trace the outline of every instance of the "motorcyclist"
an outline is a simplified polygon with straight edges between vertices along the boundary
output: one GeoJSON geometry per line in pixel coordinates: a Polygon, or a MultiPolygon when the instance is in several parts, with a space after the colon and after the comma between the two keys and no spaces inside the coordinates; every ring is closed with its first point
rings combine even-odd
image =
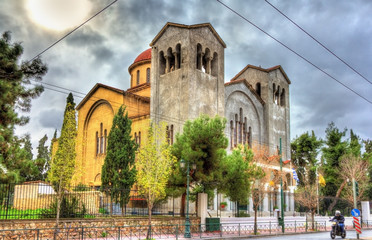
{"type": "Polygon", "coordinates": [[[345,219],[343,215],[340,214],[342,213],[338,210],[335,211],[335,216],[330,220],[332,221],[337,220],[339,224],[341,233],[344,232],[344,223],[345,219]]]}

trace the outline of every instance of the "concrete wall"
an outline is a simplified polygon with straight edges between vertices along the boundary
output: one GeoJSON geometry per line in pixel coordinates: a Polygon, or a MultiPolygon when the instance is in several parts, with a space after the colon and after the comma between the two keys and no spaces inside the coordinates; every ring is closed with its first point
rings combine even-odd
{"type": "Polygon", "coordinates": [[[152,48],[151,97],[151,118],[157,122],[164,121],[174,125],[175,133],[183,130],[181,129],[186,120],[198,118],[203,113],[213,117],[217,114],[224,117],[224,47],[217,40],[215,36],[208,27],[192,28],[192,29],[180,27],[169,26],[163,33],[152,48]],[[218,56],[217,73],[213,75],[202,70],[197,69],[197,44],[201,45],[204,52],[208,48],[212,56],[215,52],[218,56]],[[167,55],[168,49],[171,48],[173,53],[177,47],[177,43],[181,45],[180,68],[163,71],[164,66],[162,54],[167,55]]]}

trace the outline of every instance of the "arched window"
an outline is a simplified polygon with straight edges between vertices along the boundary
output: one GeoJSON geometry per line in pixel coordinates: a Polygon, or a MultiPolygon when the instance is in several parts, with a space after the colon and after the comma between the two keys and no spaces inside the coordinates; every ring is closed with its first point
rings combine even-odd
{"type": "Polygon", "coordinates": [[[107,131],[105,128],[104,133],[104,153],[108,152],[107,151],[107,131]]]}
{"type": "Polygon", "coordinates": [[[138,143],[138,139],[136,131],[134,135],[135,143],[139,144],[138,143]]]}
{"type": "Polygon", "coordinates": [[[159,74],[161,75],[165,74],[166,64],[166,60],[164,54],[164,53],[162,50],[159,54],[159,74]]]}
{"type": "Polygon", "coordinates": [[[258,81],[258,83],[256,83],[256,92],[261,98],[261,85],[258,81]]]}
{"type": "Polygon", "coordinates": [[[175,59],[175,69],[177,69],[181,68],[181,44],[177,44],[176,46],[175,59]]]}
{"type": "Polygon", "coordinates": [[[166,62],[166,73],[171,72],[175,70],[175,58],[173,54],[172,49],[170,46],[167,51],[166,62]]]}
{"type": "Polygon", "coordinates": [[[150,83],[150,68],[147,68],[146,71],[146,82],[149,83],[150,83]]]}
{"type": "Polygon", "coordinates": [[[238,142],[237,141],[238,135],[237,131],[238,133],[238,114],[235,114],[235,122],[234,137],[234,147],[236,147],[238,142]]]}
{"type": "Polygon", "coordinates": [[[205,54],[204,54],[202,70],[204,72],[210,74],[211,66],[210,67],[211,63],[211,58],[210,53],[211,55],[209,48],[206,48],[205,50],[205,54]]]}
{"type": "Polygon", "coordinates": [[[131,73],[131,87],[135,86],[134,85],[133,73],[132,75],[131,73]]]}
{"type": "Polygon", "coordinates": [[[274,82],[273,85],[273,101],[275,104],[275,98],[276,90],[276,86],[274,82]]]}
{"type": "Polygon", "coordinates": [[[140,72],[141,71],[137,70],[137,77],[136,84],[139,85],[140,83],[140,72]]]}
{"type": "Polygon", "coordinates": [[[171,143],[169,144],[173,145],[173,139],[174,131],[174,127],[175,126],[171,125],[170,132],[170,141],[171,143]]]}
{"type": "Polygon", "coordinates": [[[251,127],[249,127],[248,136],[248,144],[251,149],[252,147],[252,131],[251,127]]]}
{"type": "Polygon", "coordinates": [[[99,139],[98,130],[96,133],[96,155],[100,154],[99,153],[99,139]]]}
{"type": "Polygon", "coordinates": [[[198,70],[202,70],[202,48],[201,44],[198,43],[197,46],[197,54],[196,63],[196,67],[198,70]]]}
{"type": "Polygon", "coordinates": [[[217,76],[218,74],[218,54],[215,52],[214,51],[213,58],[211,64],[211,75],[213,76],[217,76]]]}
{"type": "Polygon", "coordinates": [[[100,123],[100,151],[98,152],[103,153],[103,147],[104,141],[103,137],[104,139],[103,134],[103,123],[100,123]]]}
{"type": "Polygon", "coordinates": [[[280,104],[281,106],[285,106],[285,90],[283,87],[280,97],[280,104]]]}
{"type": "Polygon", "coordinates": [[[230,122],[230,146],[232,150],[233,148],[233,143],[234,129],[234,124],[232,120],[230,122]]]}
{"type": "Polygon", "coordinates": [[[275,103],[278,105],[280,105],[280,87],[278,84],[277,89],[275,95],[275,103]]]}
{"type": "Polygon", "coordinates": [[[141,145],[141,133],[139,130],[138,137],[138,144],[140,148],[141,145]]]}
{"type": "Polygon", "coordinates": [[[238,132],[239,130],[238,136],[239,138],[238,143],[241,144],[242,142],[242,115],[243,111],[241,107],[239,110],[239,123],[238,127],[239,125],[238,132]]]}
{"type": "Polygon", "coordinates": [[[247,119],[245,116],[243,126],[243,143],[244,145],[247,144],[247,119]]]}

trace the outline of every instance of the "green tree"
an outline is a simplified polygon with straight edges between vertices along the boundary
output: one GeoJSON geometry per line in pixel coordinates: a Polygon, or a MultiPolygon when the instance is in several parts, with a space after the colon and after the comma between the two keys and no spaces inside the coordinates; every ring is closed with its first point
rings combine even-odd
{"type": "MultiPolygon", "coordinates": [[[[179,162],[182,159],[196,164],[197,169],[193,175],[193,182],[197,183],[203,190],[203,192],[209,192],[221,186],[222,181],[221,166],[223,159],[226,155],[226,149],[228,145],[228,140],[224,133],[226,123],[225,119],[218,116],[211,118],[206,115],[201,115],[200,117],[192,121],[188,120],[184,125],[182,134],[177,134],[175,143],[172,147],[172,152],[177,158],[179,162]]],[[[178,169],[172,177],[170,184],[180,189],[177,193],[185,193],[185,187],[186,179],[178,169]]],[[[182,201],[182,206],[184,206],[184,201],[182,201]]],[[[179,163],[174,166],[179,166],[179,163]]]]}
{"type": "MultiPolygon", "coordinates": [[[[112,201],[120,204],[123,214],[124,212],[124,206],[129,202],[131,189],[135,181],[136,176],[135,159],[135,154],[138,147],[131,135],[131,127],[132,121],[129,119],[128,114],[122,106],[121,106],[114,117],[112,127],[108,136],[107,154],[102,167],[101,179],[103,191],[110,195],[112,201]]],[[[112,213],[112,203],[111,205],[111,215],[112,213]]]]}
{"type": "Polygon", "coordinates": [[[77,132],[76,125],[76,118],[75,105],[72,94],[70,93],[67,99],[67,102],[65,110],[63,123],[61,131],[61,135],[58,141],[58,148],[51,164],[51,168],[48,174],[48,179],[53,185],[57,193],[57,209],[56,226],[58,227],[59,222],[60,210],[61,203],[64,193],[70,186],[75,169],[75,162],[76,152],[75,145],[77,132]]]}
{"type": "MultiPolygon", "coordinates": [[[[136,167],[138,171],[137,176],[137,184],[139,191],[145,198],[147,200],[149,216],[149,227],[151,224],[152,208],[156,202],[165,198],[166,196],[166,187],[170,177],[173,165],[176,161],[176,159],[172,154],[167,140],[166,131],[166,123],[160,123],[159,125],[152,123],[148,132],[148,139],[139,150],[137,156],[136,167]]],[[[147,239],[149,239],[150,231],[148,233],[147,239]]]]}
{"type": "Polygon", "coordinates": [[[368,174],[368,183],[366,191],[364,195],[365,198],[371,200],[372,198],[372,140],[366,139],[368,140],[363,140],[364,147],[365,151],[363,154],[363,159],[369,163],[368,174]]]}
{"type": "Polygon", "coordinates": [[[19,167],[23,164],[14,164],[14,162],[23,163],[22,159],[16,159],[13,157],[24,157],[24,153],[22,153],[18,138],[14,134],[14,127],[17,125],[24,125],[28,123],[29,118],[25,116],[20,116],[19,113],[29,111],[31,107],[31,99],[37,98],[43,91],[42,85],[31,86],[31,80],[40,81],[47,71],[46,65],[44,65],[39,57],[31,62],[23,62],[19,64],[21,56],[23,53],[23,48],[20,43],[11,43],[11,32],[5,32],[0,39],[0,128],[0,170],[1,174],[0,181],[2,182],[21,181],[20,171],[19,167]]]}
{"type": "Polygon", "coordinates": [[[46,180],[48,169],[49,171],[50,165],[49,167],[50,161],[50,157],[49,153],[48,146],[45,146],[45,144],[48,139],[47,135],[45,135],[39,140],[39,144],[37,148],[38,151],[36,160],[35,161],[35,165],[37,166],[38,170],[38,180],[42,180],[42,181],[46,180]]]}
{"type": "Polygon", "coordinates": [[[332,121],[328,126],[326,130],[326,134],[325,145],[322,149],[322,167],[324,172],[324,176],[326,181],[326,186],[322,190],[323,196],[334,197],[334,199],[327,209],[330,213],[336,205],[344,187],[347,181],[342,178],[342,174],[339,170],[340,166],[341,157],[348,152],[348,142],[344,139],[347,129],[340,131],[332,121]]]}
{"type": "Polygon", "coordinates": [[[292,141],[291,146],[291,157],[294,164],[297,168],[297,172],[300,182],[300,186],[304,186],[305,184],[309,182],[313,185],[316,181],[316,169],[319,164],[318,163],[317,157],[319,153],[320,149],[322,145],[322,141],[315,136],[314,132],[313,130],[311,135],[307,132],[298,137],[292,141]],[[305,176],[307,176],[308,180],[305,179],[305,176]]]}

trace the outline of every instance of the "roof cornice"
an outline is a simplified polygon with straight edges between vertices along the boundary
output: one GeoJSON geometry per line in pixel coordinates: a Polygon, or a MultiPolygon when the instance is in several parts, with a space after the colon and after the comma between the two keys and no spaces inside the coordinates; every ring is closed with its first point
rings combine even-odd
{"type": "Polygon", "coordinates": [[[171,26],[181,28],[192,29],[204,27],[208,27],[218,40],[223,47],[226,48],[226,44],[225,43],[213,27],[210,23],[204,23],[191,25],[187,25],[169,22],[166,23],[166,24],[155,37],[150,44],[151,47],[156,43],[159,38],[163,35],[167,28],[171,26]]]}
{"type": "Polygon", "coordinates": [[[277,70],[279,69],[281,73],[282,73],[286,80],[288,84],[291,84],[291,82],[288,77],[287,75],[281,66],[282,65],[279,65],[266,69],[256,66],[248,64],[248,65],[244,68],[230,80],[232,81],[237,80],[241,74],[247,70],[249,68],[255,69],[261,71],[268,73],[272,71],[277,70]]]}

